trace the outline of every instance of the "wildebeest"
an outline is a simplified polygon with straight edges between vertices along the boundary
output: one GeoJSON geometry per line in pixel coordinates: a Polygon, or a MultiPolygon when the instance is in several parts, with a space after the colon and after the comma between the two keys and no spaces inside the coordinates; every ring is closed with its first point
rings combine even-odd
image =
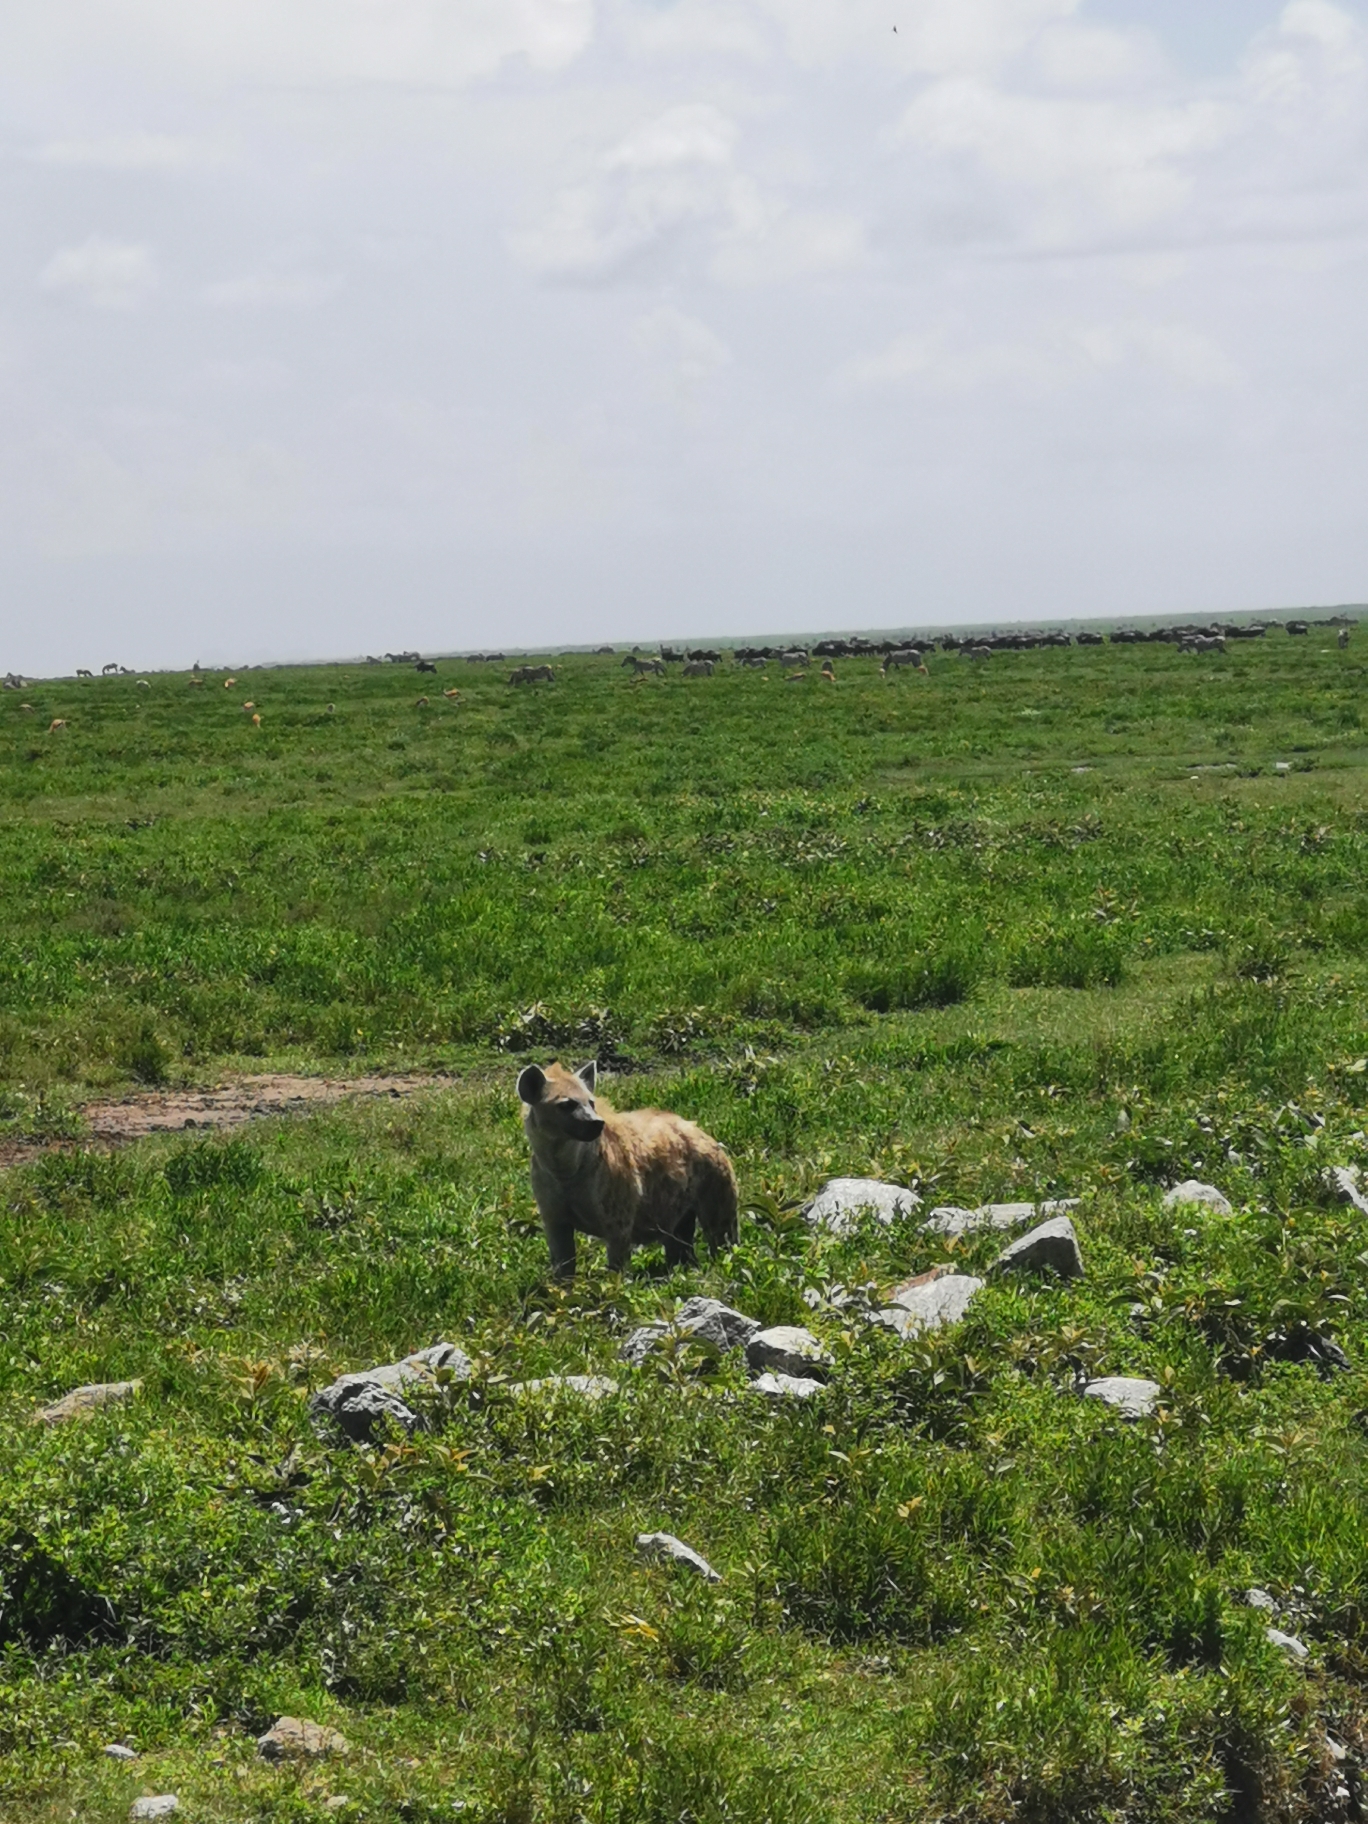
{"type": "Polygon", "coordinates": [[[1346,649],[1350,640],[1350,628],[1347,626],[1341,626],[1339,630],[1337,638],[1339,649],[1342,650],[1346,649]]]}
{"type": "Polygon", "coordinates": [[[554,671],[550,665],[542,664],[540,665],[525,665],[514,669],[509,676],[509,684],[518,685],[541,681],[554,682],[554,671]]]}
{"type": "Polygon", "coordinates": [[[712,677],[714,669],[714,662],[710,659],[695,659],[685,663],[682,676],[687,677],[712,677]]]}
{"type": "Polygon", "coordinates": [[[77,668],[76,675],[78,679],[91,679],[93,675],[90,670],[83,668],[77,668]]]}
{"type": "Polygon", "coordinates": [[[419,658],[415,664],[415,671],[419,673],[436,674],[437,668],[435,663],[419,658]]]}
{"type": "Polygon", "coordinates": [[[1289,620],[1286,624],[1286,631],[1289,636],[1306,636],[1309,632],[1309,623],[1304,620],[1289,620]]]}
{"type": "Polygon", "coordinates": [[[121,667],[116,661],[102,665],[101,676],[115,675],[119,674],[121,667]]]}

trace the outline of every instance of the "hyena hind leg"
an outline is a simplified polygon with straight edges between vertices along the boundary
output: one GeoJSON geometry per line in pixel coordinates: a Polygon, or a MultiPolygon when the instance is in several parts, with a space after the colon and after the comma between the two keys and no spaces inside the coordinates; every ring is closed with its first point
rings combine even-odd
{"type": "Polygon", "coordinates": [[[663,1236],[665,1260],[668,1267],[691,1266],[696,1264],[695,1237],[697,1214],[691,1209],[672,1234],[668,1233],[663,1236]]]}

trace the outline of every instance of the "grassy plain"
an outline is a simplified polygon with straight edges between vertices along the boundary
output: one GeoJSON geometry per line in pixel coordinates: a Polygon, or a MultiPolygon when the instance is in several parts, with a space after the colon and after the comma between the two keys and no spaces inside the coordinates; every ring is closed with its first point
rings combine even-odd
{"type": "Polygon", "coordinates": [[[788,1824],[792,1821],[1322,1819],[1351,1815],[1368,1746],[1368,1220],[1326,1195],[1323,1166],[1368,1161],[1365,657],[1312,633],[1195,659],[1158,646],[1003,654],[884,683],[870,661],[839,663],[836,687],[749,674],[631,683],[608,658],[561,661],[553,687],[510,691],[503,671],[446,663],[438,681],[366,667],[219,674],[36,685],[0,698],[0,1136],[78,1137],[90,1094],[268,1068],[440,1070],[451,1082],[419,1102],[338,1110],[228,1138],[151,1141],[112,1157],[74,1149],[0,1175],[0,1808],[25,1824],[122,1819],[138,1791],[178,1791],[188,1820],[478,1820],[480,1824],[788,1824]],[[734,1152],[748,1215],[730,1260],[671,1277],[649,1252],[612,1280],[593,1251],[573,1292],[547,1286],[511,1083],[519,1060],[597,1054],[619,1104],[660,1101],[702,1121],[734,1152]],[[854,1319],[840,1290],[995,1251],[901,1227],[814,1238],[792,1212],[826,1174],[869,1172],[943,1202],[1076,1194],[1087,1279],[991,1285],[957,1329],[909,1346],[854,1319]],[[623,1328],[696,1289],[823,1333],[839,1365],[820,1403],[771,1412],[732,1368],[672,1358],[599,1404],[510,1398],[509,1380],[612,1366],[623,1328]],[[377,1451],[325,1449],[306,1423],[309,1386],[442,1337],[462,1343],[479,1367],[431,1433],[377,1451]],[[355,1744],[347,1762],[282,1773],[253,1760],[251,1736],[284,1711],[335,1723],[355,1744]],[[32,1426],[33,1407],[80,1382],[133,1376],[143,1396],[66,1429],[32,1426]],[[1166,1388],[1159,1417],[1130,1426],[1074,1396],[1081,1376],[1144,1373],[1166,1388]],[[659,1526],[690,1540],[725,1573],[715,1590],[635,1561],[633,1533],[659,1526]],[[1237,1213],[1160,1212],[1161,1187],[1190,1175],[1220,1183],[1237,1213]],[[1241,1596],[1265,1588],[1311,1658],[1290,1663],[1241,1596]],[[98,1752],[117,1739],[143,1751],[127,1768],[98,1752]]]}

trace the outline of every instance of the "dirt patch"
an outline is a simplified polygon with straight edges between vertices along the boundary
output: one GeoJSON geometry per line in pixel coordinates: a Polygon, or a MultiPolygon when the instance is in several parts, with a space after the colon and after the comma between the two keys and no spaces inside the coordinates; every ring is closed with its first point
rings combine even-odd
{"type": "Polygon", "coordinates": [[[18,1164],[52,1151],[71,1151],[83,1148],[111,1149],[155,1133],[235,1128],[257,1118],[298,1113],[346,1100],[385,1097],[401,1099],[446,1080],[436,1076],[369,1076],[339,1079],[277,1074],[240,1078],[203,1091],[146,1091],[116,1100],[93,1102],[80,1111],[85,1130],[78,1139],[0,1141],[0,1167],[18,1164]]]}

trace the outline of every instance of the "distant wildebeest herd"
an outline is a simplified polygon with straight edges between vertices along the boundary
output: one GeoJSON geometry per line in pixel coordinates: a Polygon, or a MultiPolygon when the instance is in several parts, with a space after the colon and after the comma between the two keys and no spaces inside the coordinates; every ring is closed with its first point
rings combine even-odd
{"type": "MultiPolygon", "coordinates": [[[[1167,643],[1184,653],[1225,653],[1228,642],[1261,639],[1277,628],[1292,637],[1307,637],[1313,629],[1335,629],[1340,650],[1348,646],[1355,621],[1343,613],[1319,619],[1263,619],[1240,625],[1233,622],[1179,623],[1147,629],[1118,628],[1107,634],[1086,629],[1077,633],[1023,629],[988,634],[886,637],[877,641],[858,635],[823,638],[809,648],[795,645],[737,646],[729,654],[736,668],[761,671],[773,663],[784,668],[789,682],[805,679],[814,658],[822,661],[818,679],[834,684],[836,659],[879,658],[881,676],[907,669],[927,675],[926,656],[937,651],[983,662],[997,653],[1057,648],[1167,643]]],[[[728,655],[721,649],[679,649],[664,643],[652,654],[635,647],[620,660],[635,680],[649,675],[665,676],[668,666],[679,665],[685,678],[711,678],[728,655]]],[[[438,663],[414,650],[365,656],[367,665],[401,665],[435,676],[438,663]]],[[[519,664],[509,674],[510,685],[556,682],[550,663],[519,664]]],[[[504,662],[503,652],[455,654],[466,664],[504,662]]],[[[101,667],[100,677],[135,675],[126,667],[112,661],[101,667]]],[[[9,671],[3,679],[3,689],[20,690],[26,686],[24,675],[9,671]]],[[[594,655],[616,655],[614,646],[600,645],[594,655]]],[[[78,667],[77,679],[92,679],[92,671],[78,667]]],[[[201,684],[197,662],[191,682],[201,684]]]]}

